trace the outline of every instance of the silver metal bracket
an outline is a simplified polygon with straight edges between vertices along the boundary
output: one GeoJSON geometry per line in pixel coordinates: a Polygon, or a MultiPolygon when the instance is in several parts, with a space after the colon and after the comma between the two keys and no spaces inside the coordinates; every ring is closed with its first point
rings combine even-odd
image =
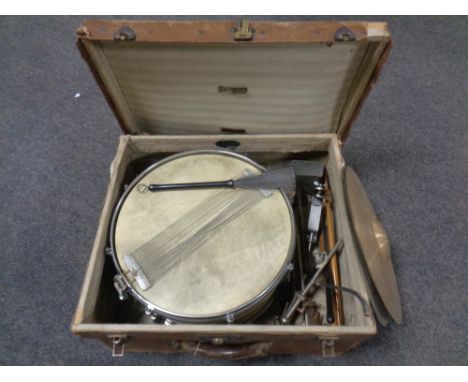
{"type": "Polygon", "coordinates": [[[337,356],[336,355],[335,350],[335,342],[340,338],[338,337],[319,337],[320,340],[322,340],[322,353],[323,357],[328,357],[328,358],[337,356]]]}
{"type": "Polygon", "coordinates": [[[323,184],[317,181],[313,181],[314,190],[315,194],[311,195],[310,199],[310,203],[311,203],[308,221],[309,240],[308,247],[309,253],[312,249],[312,245],[317,242],[318,234],[320,228],[320,224],[322,219],[322,215],[324,195],[324,189],[323,184]]]}
{"type": "Polygon", "coordinates": [[[128,293],[127,286],[122,276],[120,275],[115,275],[113,279],[114,285],[119,297],[119,300],[123,301],[127,299],[128,297],[128,293]]]}
{"type": "Polygon", "coordinates": [[[156,321],[159,317],[157,313],[148,307],[146,307],[145,310],[145,314],[149,316],[153,321],[156,321]]]}
{"type": "Polygon", "coordinates": [[[123,357],[125,353],[125,345],[128,341],[128,339],[127,335],[111,335],[112,341],[112,357],[123,357]]]}

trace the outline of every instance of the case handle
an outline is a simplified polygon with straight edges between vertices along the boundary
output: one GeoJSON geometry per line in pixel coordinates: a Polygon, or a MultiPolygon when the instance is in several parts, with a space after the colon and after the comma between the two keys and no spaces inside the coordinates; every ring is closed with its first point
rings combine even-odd
{"type": "Polygon", "coordinates": [[[208,343],[185,341],[179,341],[174,344],[176,349],[183,351],[192,353],[194,355],[198,355],[210,358],[219,359],[240,360],[250,358],[262,357],[267,355],[272,346],[272,342],[262,342],[234,345],[215,345],[208,343]]]}

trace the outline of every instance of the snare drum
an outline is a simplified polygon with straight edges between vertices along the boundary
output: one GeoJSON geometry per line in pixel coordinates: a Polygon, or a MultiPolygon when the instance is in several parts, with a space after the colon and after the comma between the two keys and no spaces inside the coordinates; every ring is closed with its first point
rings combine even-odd
{"type": "Polygon", "coordinates": [[[148,168],[127,187],[113,214],[110,231],[110,240],[112,255],[120,280],[131,294],[145,306],[146,312],[154,317],[165,317],[175,322],[198,323],[247,322],[261,312],[271,299],[273,292],[290,268],[294,249],[295,231],[293,214],[289,201],[282,191],[276,190],[269,196],[221,228],[190,256],[170,269],[147,290],[142,290],[132,277],[124,259],[125,253],[130,253],[141,246],[185,214],[202,200],[206,200],[216,190],[182,190],[151,193],[146,191],[140,185],[208,181],[217,181],[240,178],[247,171],[255,175],[265,171],[262,167],[246,157],[230,152],[211,150],[201,150],[182,153],[170,156],[148,168]]]}

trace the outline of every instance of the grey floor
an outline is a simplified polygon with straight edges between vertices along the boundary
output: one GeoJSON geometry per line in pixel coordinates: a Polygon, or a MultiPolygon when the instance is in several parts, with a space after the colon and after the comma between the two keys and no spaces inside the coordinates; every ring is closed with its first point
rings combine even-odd
{"type": "MultiPolygon", "coordinates": [[[[68,364],[148,365],[225,364],[187,355],[131,354],[122,359],[112,359],[108,348],[96,341],[73,337],[69,328],[96,229],[108,177],[108,171],[120,131],[115,119],[74,45],[74,31],[83,17],[2,17],[0,21],[0,193],[0,364],[68,364]]],[[[394,47],[380,80],[368,99],[344,149],[345,159],[360,175],[391,240],[394,260],[404,308],[404,324],[380,329],[376,337],[340,358],[326,359],[309,356],[275,356],[237,364],[284,365],[333,365],[468,364],[467,284],[468,276],[467,172],[468,148],[468,18],[373,17],[388,21],[394,40],[394,47]]],[[[366,20],[370,17],[351,17],[366,20]]]]}

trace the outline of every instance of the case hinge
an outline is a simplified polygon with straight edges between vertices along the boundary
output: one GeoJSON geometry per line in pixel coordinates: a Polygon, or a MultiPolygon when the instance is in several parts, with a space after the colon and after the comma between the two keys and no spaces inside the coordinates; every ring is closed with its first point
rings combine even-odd
{"type": "Polygon", "coordinates": [[[128,41],[132,41],[136,39],[136,34],[133,29],[127,26],[121,28],[113,35],[114,40],[128,41]]]}
{"type": "Polygon", "coordinates": [[[125,346],[128,341],[128,336],[126,335],[119,334],[117,335],[111,335],[108,337],[112,338],[112,357],[123,357],[125,353],[125,346]]]}
{"type": "Polygon", "coordinates": [[[249,20],[241,19],[239,23],[238,24],[237,29],[234,29],[234,40],[237,41],[249,41],[253,39],[253,33],[255,32],[253,28],[250,27],[250,22],[249,20]]]}
{"type": "Polygon", "coordinates": [[[355,36],[351,30],[345,27],[340,27],[335,33],[334,38],[335,42],[348,42],[355,41],[355,36]]]}
{"type": "Polygon", "coordinates": [[[336,353],[335,352],[335,342],[340,338],[338,337],[320,337],[318,338],[322,340],[322,353],[323,357],[335,357],[336,353]]]}

